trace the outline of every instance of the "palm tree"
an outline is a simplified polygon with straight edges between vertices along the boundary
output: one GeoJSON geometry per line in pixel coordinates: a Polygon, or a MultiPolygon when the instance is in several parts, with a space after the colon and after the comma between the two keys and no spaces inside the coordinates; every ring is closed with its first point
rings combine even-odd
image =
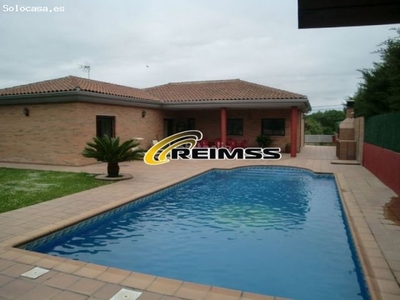
{"type": "Polygon", "coordinates": [[[102,137],[93,137],[93,142],[87,142],[87,146],[83,149],[82,156],[90,158],[94,158],[98,161],[107,162],[108,164],[107,171],[109,177],[119,177],[119,167],[118,163],[121,162],[135,160],[143,160],[145,152],[144,150],[137,148],[140,142],[136,140],[132,139],[128,140],[121,144],[120,143],[120,137],[115,138],[105,135],[102,137]]]}

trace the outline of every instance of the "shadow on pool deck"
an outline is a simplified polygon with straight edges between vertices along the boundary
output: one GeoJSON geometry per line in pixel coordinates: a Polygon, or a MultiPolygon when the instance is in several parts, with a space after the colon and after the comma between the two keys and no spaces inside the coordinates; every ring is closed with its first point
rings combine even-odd
{"type": "MultiPolygon", "coordinates": [[[[133,179],[120,182],[13,211],[0,214],[0,299],[109,299],[123,287],[144,291],[138,300],[155,299],[171,300],[176,299],[212,299],[225,300],[256,299],[265,300],[274,298],[178,281],[146,275],[24,251],[9,247],[20,242],[49,232],[152,192],[213,168],[229,168],[247,165],[279,165],[306,168],[318,172],[335,173],[348,216],[353,226],[357,247],[362,256],[362,261],[367,274],[366,279],[372,292],[373,298],[389,300],[400,299],[400,289],[398,283],[400,276],[400,227],[390,220],[386,219],[383,207],[396,195],[364,167],[357,165],[334,165],[329,162],[336,159],[334,147],[322,146],[306,146],[297,158],[290,158],[286,153],[280,161],[176,161],[158,166],[148,166],[139,161],[121,163],[121,172],[132,174],[133,179]],[[20,277],[20,275],[36,266],[47,268],[51,271],[35,280],[20,277]]],[[[54,166],[0,163],[0,167],[6,167],[93,173],[100,174],[105,172],[107,164],[97,164],[81,167],[54,166]]]]}

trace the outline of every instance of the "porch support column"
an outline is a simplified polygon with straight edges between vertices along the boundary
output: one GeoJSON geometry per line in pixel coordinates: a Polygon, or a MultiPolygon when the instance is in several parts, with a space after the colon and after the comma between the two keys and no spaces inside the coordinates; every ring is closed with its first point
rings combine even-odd
{"type": "Polygon", "coordinates": [[[221,109],[221,122],[220,120],[221,128],[221,147],[225,147],[226,145],[227,138],[226,137],[226,108],[224,107],[222,108],[221,109]]]}
{"type": "Polygon", "coordinates": [[[291,109],[291,157],[296,157],[297,151],[297,138],[298,114],[298,110],[296,106],[292,106],[291,109]]]}

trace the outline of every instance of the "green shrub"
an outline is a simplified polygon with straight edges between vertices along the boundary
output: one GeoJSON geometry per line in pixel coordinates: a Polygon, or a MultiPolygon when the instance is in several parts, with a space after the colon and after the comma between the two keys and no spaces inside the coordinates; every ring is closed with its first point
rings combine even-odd
{"type": "Polygon", "coordinates": [[[263,148],[268,147],[272,144],[272,140],[270,136],[269,135],[259,134],[261,135],[257,136],[256,140],[259,146],[263,148]]]}

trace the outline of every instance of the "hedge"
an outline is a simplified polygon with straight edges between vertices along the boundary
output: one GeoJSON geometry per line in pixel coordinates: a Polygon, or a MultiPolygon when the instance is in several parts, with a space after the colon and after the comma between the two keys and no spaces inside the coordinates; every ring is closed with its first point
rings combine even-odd
{"type": "Polygon", "coordinates": [[[386,114],[374,116],[367,119],[365,125],[365,142],[387,149],[400,153],[400,113],[389,113],[391,114],[386,114]]]}

